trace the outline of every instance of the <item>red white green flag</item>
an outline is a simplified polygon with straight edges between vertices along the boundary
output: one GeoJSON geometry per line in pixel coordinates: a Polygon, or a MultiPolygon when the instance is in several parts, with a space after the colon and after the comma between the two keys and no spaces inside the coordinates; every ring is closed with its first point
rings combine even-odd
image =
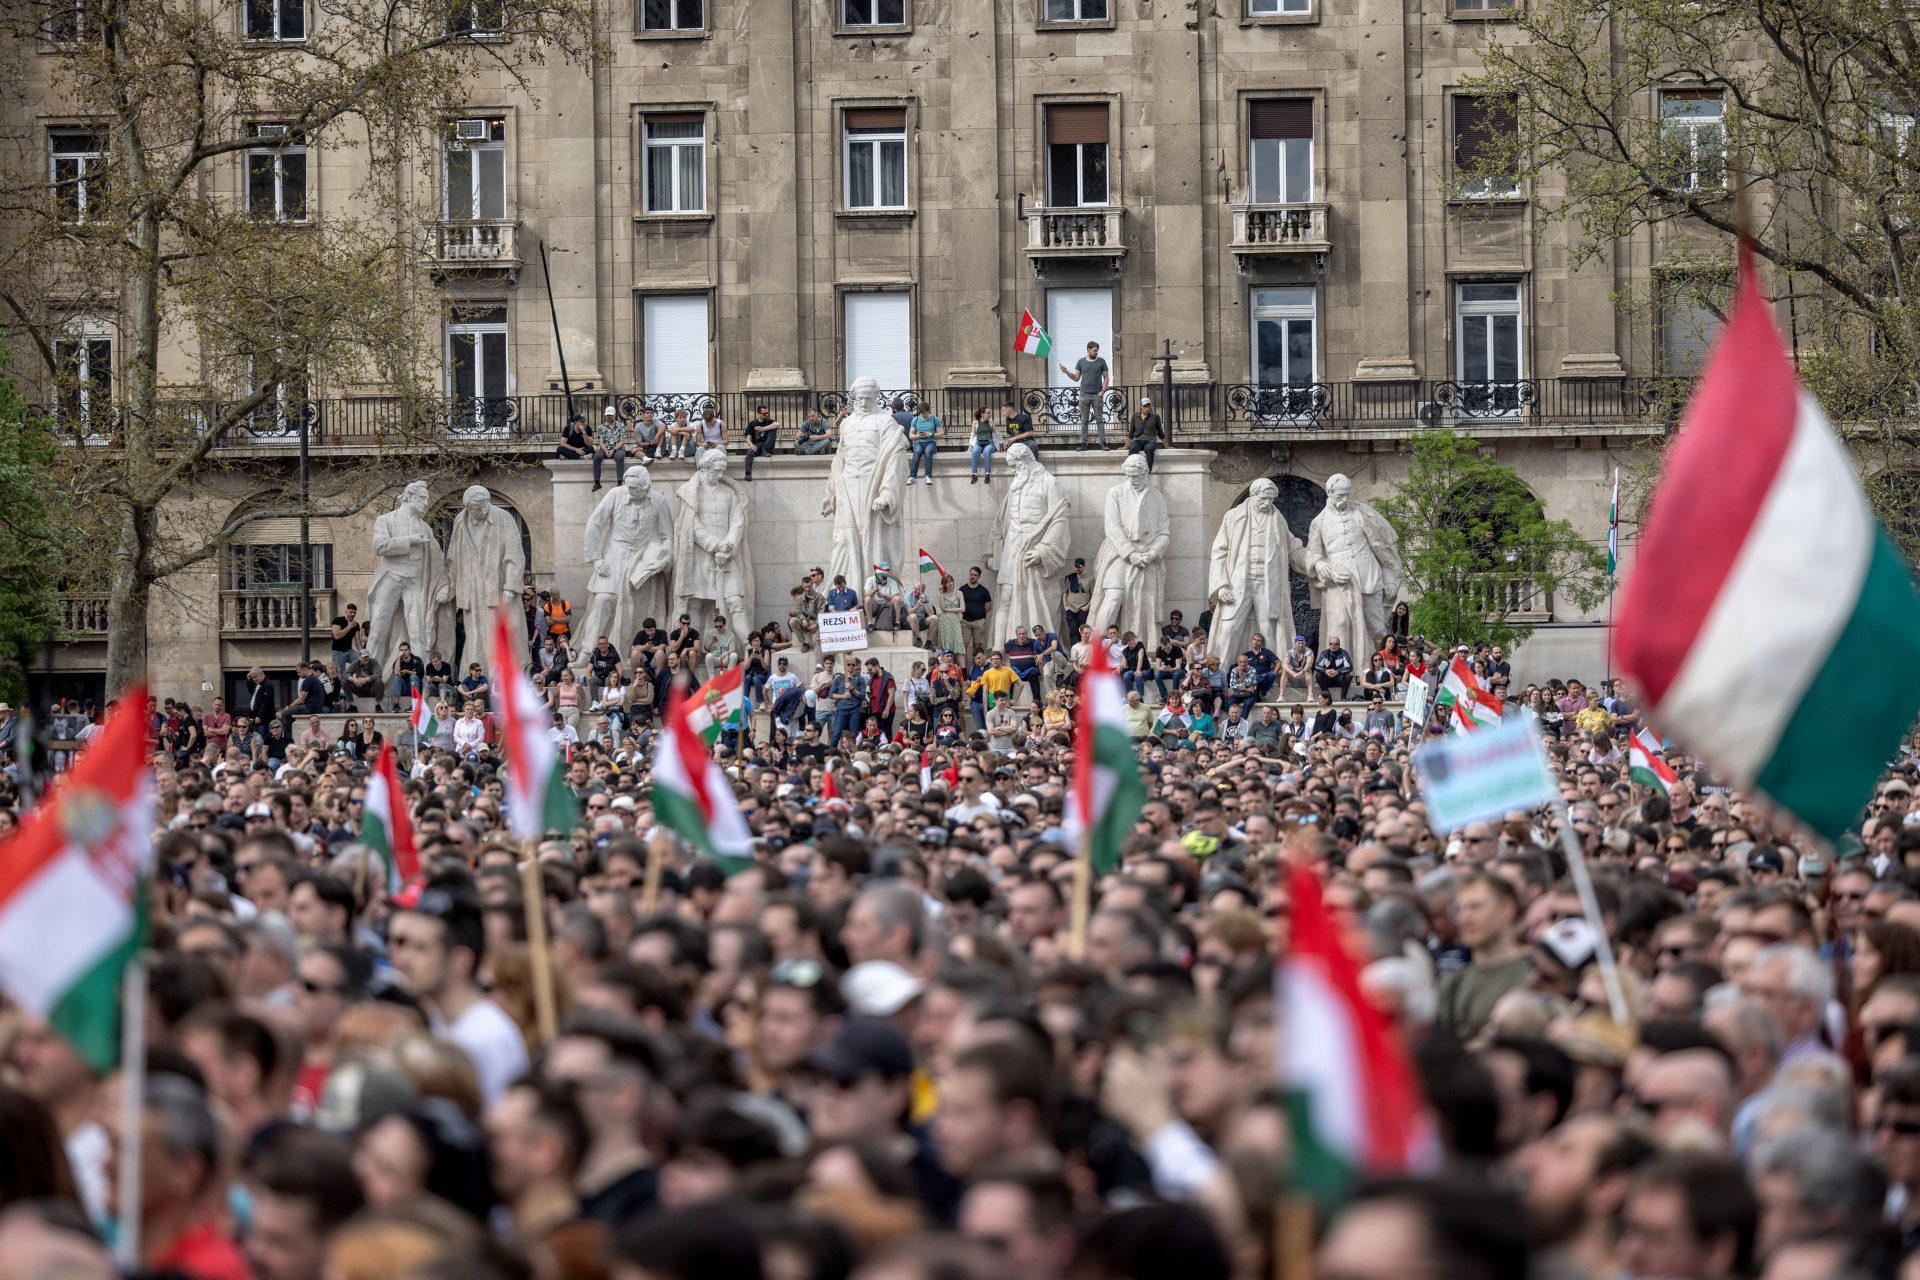
{"type": "Polygon", "coordinates": [[[1456,656],[1447,668],[1435,702],[1443,711],[1446,720],[1462,730],[1490,727],[1499,724],[1502,713],[1502,703],[1497,697],[1483,688],[1464,661],[1456,656]]]}
{"type": "Polygon", "coordinates": [[[501,692],[502,743],[507,769],[506,783],[509,827],[513,837],[524,839],[571,828],[578,819],[578,806],[568,786],[552,734],[549,709],[517,661],[509,627],[523,625],[516,612],[505,606],[496,611],[493,642],[493,688],[501,692]]]}
{"type": "Polygon", "coordinates": [[[1819,405],[1799,383],[1759,285],[1750,246],[1742,245],[1736,298],[1669,453],[1624,593],[1614,634],[1615,665],[1642,689],[1649,718],[1734,784],[1759,788],[1830,842],[1854,823],[1920,706],[1920,592],[1895,546],[1873,517],[1848,452],[1819,405]]]}
{"type": "Polygon", "coordinates": [[[154,784],[146,761],[145,686],[136,683],[119,695],[101,733],[25,819],[16,835],[0,845],[0,989],[23,1010],[46,1019],[97,1072],[111,1069],[118,1061],[122,977],[144,944],[147,924],[146,885],[153,864],[154,784]]]}
{"type": "Polygon", "coordinates": [[[923,794],[931,789],[933,778],[929,753],[923,749],[920,754],[919,769],[919,781],[920,789],[923,794]]]}
{"type": "MultiPolygon", "coordinates": [[[[384,865],[383,877],[389,899],[394,898],[419,871],[406,798],[398,777],[391,739],[384,741],[367,784],[359,839],[384,865]]],[[[415,706],[419,706],[419,695],[415,693],[415,706]]]]}
{"type": "Polygon", "coordinates": [[[1324,1205],[1341,1201],[1356,1178],[1407,1173],[1428,1154],[1429,1140],[1418,1083],[1390,1020],[1362,992],[1359,970],[1324,899],[1318,878],[1298,865],[1291,870],[1291,947],[1275,969],[1276,1007],[1280,1019],[1278,1076],[1286,1098],[1294,1141],[1290,1186],[1324,1205]]]}
{"type": "Polygon", "coordinates": [[[1073,778],[1062,825],[1073,848],[1086,850],[1094,875],[1108,875],[1119,866],[1121,849],[1147,798],[1127,722],[1126,705],[1120,678],[1112,668],[1105,644],[1094,644],[1079,686],[1081,698],[1073,745],[1073,778]]]}
{"type": "Polygon", "coordinates": [[[439,732],[439,723],[422,691],[416,688],[411,692],[411,711],[409,722],[413,730],[416,752],[423,750],[439,732]]]}
{"type": "Polygon", "coordinates": [[[1654,788],[1664,795],[1669,795],[1673,786],[1677,781],[1677,775],[1664,760],[1659,739],[1649,728],[1642,728],[1630,739],[1629,756],[1629,775],[1632,782],[1654,788]]]}
{"type": "Polygon", "coordinates": [[[677,687],[670,694],[663,730],[656,739],[652,765],[650,798],[656,820],[714,859],[729,876],[750,865],[753,839],[725,771],[710,756],[688,714],[694,710],[677,687]]]}
{"type": "Polygon", "coordinates": [[[718,741],[724,730],[738,730],[741,726],[744,702],[743,695],[744,664],[736,664],[708,681],[693,693],[688,705],[688,719],[702,743],[709,746],[718,741]]]}
{"type": "Polygon", "coordinates": [[[1023,310],[1013,349],[1019,353],[1046,358],[1051,351],[1051,341],[1044,329],[1028,310],[1023,310]]]}
{"type": "Polygon", "coordinates": [[[945,576],[945,571],[936,559],[924,548],[919,548],[918,553],[918,570],[923,582],[930,578],[937,585],[940,577],[945,576]]]}

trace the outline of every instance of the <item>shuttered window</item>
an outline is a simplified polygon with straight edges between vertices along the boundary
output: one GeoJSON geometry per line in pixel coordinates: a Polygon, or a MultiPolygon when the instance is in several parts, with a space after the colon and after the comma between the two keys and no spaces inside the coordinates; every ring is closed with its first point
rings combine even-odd
{"type": "Polygon", "coordinates": [[[896,393],[913,389],[912,366],[911,299],[906,291],[847,293],[843,303],[846,375],[848,384],[861,377],[872,377],[883,392],[896,393]]]}
{"type": "Polygon", "coordinates": [[[708,298],[703,294],[650,296],[642,299],[642,333],[645,391],[648,395],[703,393],[710,391],[708,298]]]}
{"type": "Polygon", "coordinates": [[[1257,204],[1283,204],[1313,201],[1313,100],[1304,98],[1255,100],[1249,103],[1249,163],[1252,201],[1257,204]]]}
{"type": "Polygon", "coordinates": [[[1105,103],[1063,104],[1047,107],[1047,141],[1052,144],[1083,143],[1107,143],[1109,139],[1109,110],[1105,103]]]}
{"type": "Polygon", "coordinates": [[[1255,100],[1249,104],[1249,123],[1251,136],[1256,139],[1277,140],[1311,139],[1313,135],[1313,106],[1311,98],[1255,100]]]}
{"type": "Polygon", "coordinates": [[[1518,125],[1512,100],[1507,97],[1460,95],[1453,97],[1453,154],[1457,182],[1461,195],[1483,197],[1518,195],[1519,183],[1504,153],[1511,145],[1518,125]]]}

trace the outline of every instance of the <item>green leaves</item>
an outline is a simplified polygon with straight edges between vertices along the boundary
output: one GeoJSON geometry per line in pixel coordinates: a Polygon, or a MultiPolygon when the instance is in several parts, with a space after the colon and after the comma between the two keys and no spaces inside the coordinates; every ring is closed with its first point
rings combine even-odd
{"type": "Polygon", "coordinates": [[[45,420],[30,414],[13,372],[4,333],[0,333],[0,699],[17,703],[24,699],[24,673],[56,626],[58,603],[56,574],[66,563],[71,527],[56,518],[49,497],[54,447],[45,420]]]}

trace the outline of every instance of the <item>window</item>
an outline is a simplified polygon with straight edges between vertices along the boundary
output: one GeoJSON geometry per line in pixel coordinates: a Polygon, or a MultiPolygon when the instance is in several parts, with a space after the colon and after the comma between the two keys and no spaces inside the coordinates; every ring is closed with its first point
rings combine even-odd
{"type": "Polygon", "coordinates": [[[1661,276],[1658,286],[1658,312],[1660,343],[1661,373],[1672,376],[1691,377],[1698,374],[1706,354],[1719,330],[1730,293],[1729,283],[1722,277],[1688,274],[1661,276]]]}
{"type": "MultiPolygon", "coordinates": [[[[226,549],[226,591],[240,591],[295,587],[300,583],[301,547],[297,541],[269,542],[263,540],[231,544],[226,549]]],[[[332,548],[328,542],[312,542],[311,536],[308,543],[308,585],[319,590],[334,587],[332,548]]],[[[252,523],[245,535],[256,538],[290,533],[297,538],[297,521],[263,520],[252,523]],[[292,531],[280,528],[283,523],[296,525],[292,531]]]]}
{"type": "Polygon", "coordinates": [[[82,323],[52,341],[52,348],[56,369],[56,400],[60,420],[74,430],[90,437],[104,437],[109,430],[113,384],[113,339],[103,326],[82,323]]]}
{"type": "Polygon", "coordinates": [[[1104,22],[1109,19],[1109,0],[1043,0],[1043,23],[1104,22]]]}
{"type": "Polygon", "coordinates": [[[651,395],[710,393],[711,389],[709,354],[709,308],[706,294],[645,296],[641,304],[644,392],[651,395]]]}
{"type": "Polygon", "coordinates": [[[912,389],[911,297],[904,291],[846,293],[843,300],[845,370],[848,386],[859,377],[873,377],[884,392],[903,392],[912,389]]]}
{"type": "Polygon", "coordinates": [[[1454,160],[1456,189],[1465,198],[1509,198],[1521,194],[1516,167],[1517,118],[1511,100],[1499,97],[1456,95],[1452,100],[1454,136],[1454,160]]]}
{"type": "Polygon", "coordinates": [[[906,26],[906,0],[841,0],[841,22],[843,27],[892,26],[906,26]]]}
{"type": "Polygon", "coordinates": [[[249,357],[247,362],[248,382],[253,390],[266,390],[269,397],[264,405],[253,413],[249,428],[256,434],[285,435],[297,434],[309,406],[311,395],[310,379],[304,367],[296,367],[280,373],[276,381],[264,381],[274,377],[274,359],[249,357]]]}
{"type": "Polygon", "coordinates": [[[1100,356],[1109,362],[1109,383],[1118,381],[1112,371],[1116,358],[1113,337],[1114,290],[1106,288],[1052,288],[1046,294],[1046,327],[1055,344],[1053,354],[1048,360],[1047,386],[1057,389],[1078,388],[1078,378],[1062,373],[1059,366],[1064,363],[1070,370],[1085,356],[1087,342],[1100,343],[1100,356]]]}
{"type": "Polygon", "coordinates": [[[1316,379],[1317,359],[1316,334],[1316,296],[1313,288],[1254,289],[1252,299],[1253,332],[1252,361],[1255,383],[1262,387],[1294,387],[1311,385],[1316,379]]]}
{"type": "MultiPolygon", "coordinates": [[[[1457,377],[1461,383],[1510,388],[1525,375],[1521,339],[1522,312],[1521,289],[1519,282],[1467,283],[1456,285],[1457,377]]],[[[1517,401],[1508,407],[1518,408],[1517,401]]]]}
{"type": "Polygon", "coordinates": [[[639,27],[643,33],[702,32],[705,27],[704,0],[640,0],[640,14],[639,27]]]}
{"type": "Polygon", "coordinates": [[[1246,12],[1248,17],[1264,17],[1309,15],[1312,11],[1312,0],[1247,0],[1246,12]]]}
{"type": "Polygon", "coordinates": [[[471,119],[454,122],[454,135],[445,148],[445,218],[451,221],[504,220],[506,216],[505,121],[471,119]]]}
{"type": "Polygon", "coordinates": [[[78,223],[98,217],[102,207],[104,166],[104,142],[101,133],[86,129],[57,129],[49,133],[50,178],[57,210],[63,221],[78,223]]]}
{"type": "Polygon", "coordinates": [[[906,112],[904,108],[847,109],[844,116],[845,199],[848,210],[906,209],[907,205],[906,158],[906,112]]]}
{"type": "Polygon", "coordinates": [[[1713,191],[1725,186],[1725,163],[1724,100],[1719,91],[1670,91],[1662,93],[1660,102],[1662,147],[1668,158],[1675,186],[1684,191],[1713,191]]]}
{"type": "Polygon", "coordinates": [[[1456,15],[1500,15],[1511,9],[1513,0],[1451,0],[1451,12],[1456,15]]]}
{"type": "Polygon", "coordinates": [[[245,151],[246,192],[246,211],[254,217],[293,222],[304,222],[307,217],[307,150],[303,135],[289,133],[284,126],[259,124],[251,127],[251,132],[262,144],[245,151]]]}
{"type": "Polygon", "coordinates": [[[245,16],[246,38],[251,41],[300,41],[306,38],[305,0],[246,0],[244,8],[245,16]]]}
{"type": "Polygon", "coordinates": [[[50,0],[42,32],[44,40],[52,44],[74,44],[87,37],[90,32],[86,7],[87,0],[50,0]]]}
{"type": "Polygon", "coordinates": [[[506,8],[503,0],[454,0],[448,11],[448,31],[453,34],[480,37],[502,34],[506,27],[506,8]]]}
{"type": "Polygon", "coordinates": [[[1313,201],[1313,102],[1309,99],[1254,100],[1249,106],[1250,166],[1253,202],[1261,204],[1299,203],[1313,201]]]}
{"type": "Polygon", "coordinates": [[[483,305],[456,309],[446,324],[446,360],[449,396],[454,402],[455,413],[471,420],[468,428],[485,430],[505,425],[502,413],[510,388],[507,318],[505,305],[483,305]]]}
{"type": "Polygon", "coordinates": [[[1102,206],[1109,203],[1109,111],[1106,103],[1052,105],[1046,109],[1048,207],[1102,206]]]}
{"type": "Polygon", "coordinates": [[[705,212],[705,118],[699,112],[648,116],[643,120],[645,211],[651,214],[696,213],[705,212]]]}

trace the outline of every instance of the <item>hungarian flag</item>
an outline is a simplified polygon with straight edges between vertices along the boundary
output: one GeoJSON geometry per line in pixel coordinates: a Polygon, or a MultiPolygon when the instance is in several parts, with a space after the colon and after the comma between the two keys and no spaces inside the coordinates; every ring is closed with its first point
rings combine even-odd
{"type": "Polygon", "coordinates": [[[924,583],[930,576],[934,583],[938,583],[940,577],[945,576],[945,571],[936,559],[924,548],[919,548],[918,553],[918,566],[919,572],[924,583]]]}
{"type": "Polygon", "coordinates": [[[1294,1138],[1290,1186],[1323,1205],[1340,1202],[1358,1177],[1398,1175],[1413,1170],[1424,1144],[1425,1125],[1417,1080],[1389,1019],[1363,995],[1359,971],[1311,870],[1295,865],[1290,878],[1292,942],[1275,973],[1276,1011],[1281,1023],[1277,1068],[1294,1138]]]}
{"type": "Polygon", "coordinates": [[[1024,309],[1014,343],[1014,350],[1018,353],[1044,358],[1050,354],[1051,342],[1043,327],[1035,320],[1030,311],[1024,309]]]}
{"type": "Polygon", "coordinates": [[[842,798],[837,782],[832,761],[828,761],[825,769],[820,797],[821,801],[833,800],[842,798]]]}
{"type": "Polygon", "coordinates": [[[923,794],[931,789],[933,777],[929,754],[923,749],[920,754],[919,773],[919,781],[920,789],[923,794]]]}
{"type": "Polygon", "coordinates": [[[1625,590],[1613,642],[1618,667],[1643,690],[1648,717],[1737,786],[1756,786],[1830,842],[1852,825],[1920,706],[1920,590],[1867,504],[1849,455],[1818,404],[1800,386],[1758,284],[1751,247],[1742,244],[1736,297],[1723,332],[1711,352],[1666,464],[1625,590]]]}
{"type": "Polygon", "coordinates": [[[705,854],[712,856],[729,876],[745,868],[751,863],[752,837],[724,770],[711,758],[688,713],[697,710],[677,687],[670,693],[663,731],[656,738],[652,765],[650,798],[656,820],[705,854]]]}
{"type": "Polygon", "coordinates": [[[105,1072],[118,1062],[122,976],[145,942],[147,921],[146,885],[153,864],[154,788],[146,757],[146,687],[136,683],[119,695],[100,734],[25,818],[17,834],[0,846],[0,990],[27,1012],[45,1018],[96,1071],[105,1072]]]}
{"type": "Polygon", "coordinates": [[[718,741],[724,730],[740,728],[744,705],[743,692],[744,664],[736,664],[700,686],[692,695],[687,710],[688,719],[696,735],[704,745],[709,746],[718,741]]]}
{"type": "Polygon", "coordinates": [[[1607,548],[1607,573],[1610,579],[1617,572],[1618,556],[1619,467],[1615,466],[1613,474],[1612,493],[1610,503],[1607,548]]]}
{"type": "Polygon", "coordinates": [[[566,783],[557,747],[552,738],[549,709],[515,659],[509,627],[523,625],[519,617],[504,606],[496,612],[493,646],[493,688],[501,691],[502,735],[507,771],[506,781],[509,827],[514,838],[536,838],[548,831],[570,829],[578,819],[578,806],[566,783]]]}
{"type": "Polygon", "coordinates": [[[1629,774],[1631,782],[1656,789],[1663,795],[1669,795],[1678,775],[1663,760],[1660,740],[1650,729],[1642,728],[1630,739],[1629,756],[1629,774]]]}
{"type": "Polygon", "coordinates": [[[1452,660],[1444,676],[1434,703],[1443,710],[1445,719],[1464,730],[1498,725],[1503,706],[1498,698],[1481,687],[1464,660],[1456,656],[1452,660]]]}
{"type": "Polygon", "coordinates": [[[1083,850],[1095,875],[1108,875],[1119,866],[1121,848],[1147,798],[1128,728],[1125,701],[1119,677],[1112,668],[1104,644],[1094,644],[1080,683],[1080,703],[1073,745],[1073,776],[1062,825],[1074,848],[1083,850]]]}
{"type": "MultiPolygon", "coordinates": [[[[390,900],[419,873],[419,861],[415,849],[405,795],[398,780],[392,741],[383,742],[373,770],[368,780],[359,835],[360,842],[381,859],[385,869],[384,879],[390,900]]],[[[416,714],[420,705],[420,696],[414,694],[416,714]]]]}
{"type": "Polygon", "coordinates": [[[438,734],[439,724],[421,690],[413,689],[411,696],[411,711],[409,722],[414,732],[416,751],[426,746],[438,734]]]}

